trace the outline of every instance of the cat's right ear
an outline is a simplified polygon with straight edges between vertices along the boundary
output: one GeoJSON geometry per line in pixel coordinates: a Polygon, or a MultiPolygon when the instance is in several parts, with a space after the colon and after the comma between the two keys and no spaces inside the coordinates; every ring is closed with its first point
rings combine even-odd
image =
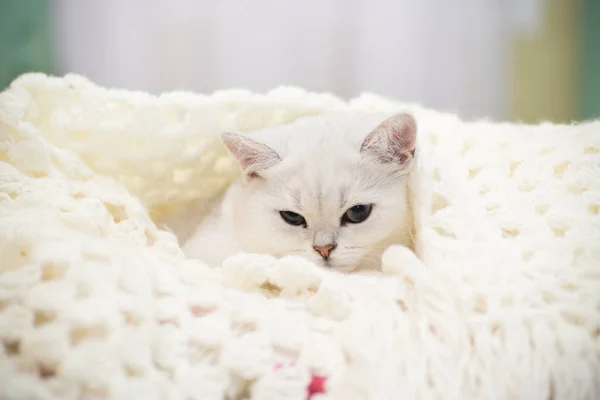
{"type": "Polygon", "coordinates": [[[260,176],[260,172],[269,168],[279,163],[283,159],[277,152],[267,145],[254,140],[245,135],[234,132],[222,132],[221,137],[223,142],[233,156],[235,157],[244,173],[251,178],[260,176]]]}

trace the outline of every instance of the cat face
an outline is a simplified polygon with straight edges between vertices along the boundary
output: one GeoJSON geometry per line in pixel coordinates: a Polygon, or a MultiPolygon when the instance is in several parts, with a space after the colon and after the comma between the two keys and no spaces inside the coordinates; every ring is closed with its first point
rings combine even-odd
{"type": "Polygon", "coordinates": [[[410,217],[408,213],[406,175],[414,153],[416,126],[414,119],[407,115],[397,115],[375,125],[372,117],[310,118],[290,126],[250,136],[230,133],[223,134],[223,141],[238,161],[244,173],[243,183],[234,205],[234,220],[237,239],[244,251],[278,256],[291,255],[301,256],[323,266],[343,271],[379,268],[381,253],[391,244],[409,244],[410,217]]]}

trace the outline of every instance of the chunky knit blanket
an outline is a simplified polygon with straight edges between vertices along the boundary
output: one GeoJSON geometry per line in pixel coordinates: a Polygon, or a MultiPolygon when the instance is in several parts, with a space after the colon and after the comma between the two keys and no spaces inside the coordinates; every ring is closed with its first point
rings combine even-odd
{"type": "Polygon", "coordinates": [[[309,93],[296,88],[280,88],[263,95],[231,90],[207,96],[178,92],[159,96],[102,88],[77,75],[58,78],[28,73],[0,94],[0,399],[307,399],[600,399],[600,122],[531,126],[481,121],[467,123],[452,115],[367,95],[345,102],[330,95],[309,93]],[[178,244],[189,233],[196,211],[217,197],[236,177],[236,166],[218,139],[221,129],[246,131],[286,123],[308,115],[350,110],[411,111],[419,123],[418,152],[410,183],[416,253],[394,246],[384,254],[382,274],[345,275],[323,270],[303,260],[242,254],[229,258],[219,270],[185,258],[178,244]]]}

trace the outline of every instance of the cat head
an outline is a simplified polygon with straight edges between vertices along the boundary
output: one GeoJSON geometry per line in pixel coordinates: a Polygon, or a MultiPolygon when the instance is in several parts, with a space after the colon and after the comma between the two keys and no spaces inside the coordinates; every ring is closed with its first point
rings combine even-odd
{"type": "Polygon", "coordinates": [[[238,162],[243,174],[242,186],[234,206],[234,221],[237,238],[244,251],[278,256],[295,255],[304,257],[320,265],[342,271],[379,268],[382,253],[391,243],[409,244],[410,219],[407,201],[406,175],[414,156],[417,127],[413,117],[404,113],[386,118],[374,115],[349,115],[306,118],[290,125],[251,135],[228,133],[222,135],[223,142],[238,162]]]}

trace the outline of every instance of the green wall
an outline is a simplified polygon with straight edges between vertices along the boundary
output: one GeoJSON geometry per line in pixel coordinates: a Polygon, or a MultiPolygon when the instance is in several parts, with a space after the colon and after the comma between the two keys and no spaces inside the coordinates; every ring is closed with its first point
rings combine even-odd
{"type": "Polygon", "coordinates": [[[600,118],[600,0],[583,0],[582,12],[582,31],[583,35],[582,42],[582,67],[581,94],[582,109],[581,110],[581,118],[585,119],[600,118]]]}
{"type": "Polygon", "coordinates": [[[581,44],[580,32],[581,6],[579,0],[542,0],[540,30],[517,36],[513,44],[512,109],[512,115],[515,120],[531,123],[537,123],[541,121],[569,122],[580,118],[580,96],[581,44]]]}
{"type": "Polygon", "coordinates": [[[51,8],[50,0],[0,0],[0,90],[6,88],[12,80],[23,73],[33,71],[38,72],[55,73],[52,33],[51,8]]]}

